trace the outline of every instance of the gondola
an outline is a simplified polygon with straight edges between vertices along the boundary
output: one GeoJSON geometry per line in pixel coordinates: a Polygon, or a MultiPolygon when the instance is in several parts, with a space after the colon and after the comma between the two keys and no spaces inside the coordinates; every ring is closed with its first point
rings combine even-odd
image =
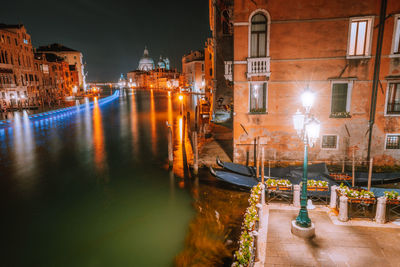
{"type": "MultiPolygon", "coordinates": [[[[290,177],[302,177],[303,170],[302,166],[289,166],[287,167],[270,168],[266,167],[264,169],[264,173],[267,174],[270,172],[272,177],[279,177],[283,178],[290,179],[290,177]]],[[[216,160],[217,164],[226,170],[242,175],[247,176],[255,176],[256,168],[251,166],[246,166],[239,164],[228,162],[222,162],[218,157],[216,160]]],[[[320,163],[314,164],[308,166],[308,179],[325,180],[325,177],[331,181],[335,181],[329,174],[325,163],[320,163]]],[[[373,173],[371,180],[371,185],[379,185],[390,184],[400,182],[400,173],[373,173]]],[[[362,172],[355,172],[355,182],[357,186],[362,186],[367,185],[368,181],[368,173],[362,172]]],[[[348,175],[352,175],[350,172],[348,175]]]]}

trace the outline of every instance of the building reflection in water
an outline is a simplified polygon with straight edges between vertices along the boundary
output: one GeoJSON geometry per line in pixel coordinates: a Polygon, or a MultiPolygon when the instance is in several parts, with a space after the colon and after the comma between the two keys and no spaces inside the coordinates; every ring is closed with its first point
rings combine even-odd
{"type": "Polygon", "coordinates": [[[152,152],[154,157],[158,156],[157,155],[157,141],[156,124],[156,120],[155,107],[153,90],[151,90],[150,101],[150,112],[151,134],[152,152]]]}
{"type": "Polygon", "coordinates": [[[131,124],[132,144],[132,148],[136,156],[139,155],[139,142],[138,137],[139,139],[138,126],[138,115],[137,106],[136,102],[135,91],[132,92],[131,107],[131,115],[130,113],[131,124]]]}
{"type": "Polygon", "coordinates": [[[22,179],[19,179],[19,183],[23,190],[31,191],[34,185],[35,181],[32,181],[36,175],[37,166],[36,159],[36,152],[34,148],[34,137],[32,131],[32,126],[28,117],[27,111],[23,111],[21,119],[21,114],[15,113],[14,117],[14,121],[13,128],[9,128],[9,138],[13,138],[13,152],[15,160],[15,164],[14,164],[16,176],[22,179]]]}
{"type": "Polygon", "coordinates": [[[104,133],[100,108],[99,106],[97,97],[94,98],[93,115],[93,142],[94,148],[93,146],[94,158],[95,167],[99,172],[103,172],[105,167],[105,160],[104,137],[104,133]]]}
{"type": "Polygon", "coordinates": [[[172,99],[171,94],[172,93],[168,92],[168,124],[172,126],[173,124],[173,116],[172,99]]]}

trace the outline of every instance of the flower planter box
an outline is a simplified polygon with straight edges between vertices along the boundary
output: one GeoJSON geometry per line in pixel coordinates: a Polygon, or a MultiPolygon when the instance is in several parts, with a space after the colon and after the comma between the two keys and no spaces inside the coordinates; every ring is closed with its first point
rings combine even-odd
{"type": "Polygon", "coordinates": [[[387,199],[386,202],[386,204],[391,205],[400,205],[400,200],[394,199],[387,199]]]}
{"type": "Polygon", "coordinates": [[[327,191],[330,189],[327,187],[317,187],[317,191],[327,191]]]}
{"type": "Polygon", "coordinates": [[[272,190],[277,190],[277,186],[267,186],[267,189],[272,190]]]}
{"type": "Polygon", "coordinates": [[[350,198],[349,196],[348,201],[350,203],[358,203],[371,204],[375,204],[376,200],[375,198],[350,198]]]}
{"type": "Polygon", "coordinates": [[[352,180],[352,176],[346,175],[348,174],[340,173],[331,173],[330,175],[332,179],[336,180],[337,181],[348,181],[352,180]]]}
{"type": "Polygon", "coordinates": [[[278,186],[278,190],[287,191],[291,190],[291,186],[278,186]]]}

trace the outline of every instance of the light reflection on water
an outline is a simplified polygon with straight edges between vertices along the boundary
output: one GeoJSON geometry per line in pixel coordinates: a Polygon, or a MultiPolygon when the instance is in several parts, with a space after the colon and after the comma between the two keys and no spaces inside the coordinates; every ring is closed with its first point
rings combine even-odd
{"type": "Polygon", "coordinates": [[[208,266],[214,266],[212,262],[222,262],[218,254],[224,248],[212,249],[212,240],[218,237],[218,246],[223,246],[224,241],[237,223],[242,208],[235,201],[248,195],[220,188],[215,179],[204,173],[198,178],[191,177],[186,164],[191,160],[189,138],[183,131],[183,118],[179,114],[179,102],[175,95],[168,96],[155,92],[133,92],[122,96],[113,102],[101,105],[96,101],[92,110],[87,102],[82,111],[71,115],[56,115],[53,119],[30,122],[25,115],[15,116],[15,123],[13,127],[0,132],[0,211],[5,219],[0,229],[3,265],[28,266],[33,263],[39,266],[169,266],[174,262],[180,266],[190,266],[187,255],[193,255],[192,260],[208,261],[208,266]],[[166,120],[172,125],[174,144],[174,170],[168,172],[165,168],[167,156],[167,133],[166,120]],[[220,213],[226,226],[215,232],[215,209],[220,213]],[[224,211],[223,203],[230,203],[231,208],[238,207],[235,217],[224,211]],[[208,243],[207,247],[197,247],[202,242],[208,243]],[[189,154],[189,158],[184,158],[185,152],[189,154]],[[213,255],[211,259],[203,255],[213,255]],[[209,184],[202,185],[202,180],[209,184]]]}

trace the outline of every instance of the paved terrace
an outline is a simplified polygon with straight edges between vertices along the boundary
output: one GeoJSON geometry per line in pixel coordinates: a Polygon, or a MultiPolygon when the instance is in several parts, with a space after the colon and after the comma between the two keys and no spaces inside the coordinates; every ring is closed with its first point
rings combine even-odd
{"type": "Polygon", "coordinates": [[[287,206],[273,205],[265,205],[263,209],[264,227],[268,229],[260,230],[260,234],[265,235],[266,231],[266,242],[261,243],[260,259],[264,258],[262,254],[265,250],[265,263],[259,262],[255,266],[376,266],[400,266],[400,227],[392,223],[383,225],[379,225],[372,222],[368,222],[364,220],[352,220],[347,223],[341,225],[335,220],[336,216],[329,212],[329,208],[318,208],[317,210],[309,211],[310,218],[315,223],[316,231],[316,236],[310,240],[299,238],[291,234],[290,223],[298,215],[298,208],[287,206]]]}

